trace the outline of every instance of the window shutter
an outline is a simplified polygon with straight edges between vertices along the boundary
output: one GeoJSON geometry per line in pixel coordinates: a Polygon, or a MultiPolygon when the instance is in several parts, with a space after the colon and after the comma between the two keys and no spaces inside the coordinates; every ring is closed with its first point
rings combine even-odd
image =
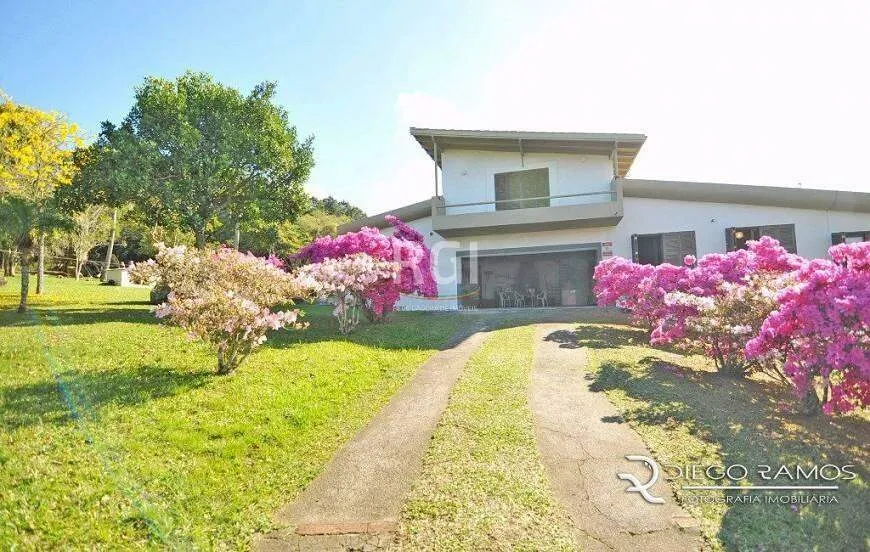
{"type": "Polygon", "coordinates": [[[632,234],[631,237],[632,261],[636,263],[639,262],[638,238],[638,234],[632,234]]]}
{"type": "Polygon", "coordinates": [[[732,227],[725,229],[726,252],[734,251],[736,248],[734,235],[735,229],[732,227]]]}
{"type": "Polygon", "coordinates": [[[777,225],[763,226],[759,227],[760,236],[768,236],[778,240],[780,244],[790,253],[797,253],[796,247],[795,224],[787,224],[783,225],[777,225]]]}
{"type": "Polygon", "coordinates": [[[696,255],[695,235],[694,231],[687,231],[685,232],[674,232],[662,234],[662,242],[663,262],[669,263],[678,266],[682,266],[684,262],[684,257],[689,254],[696,255]]]}

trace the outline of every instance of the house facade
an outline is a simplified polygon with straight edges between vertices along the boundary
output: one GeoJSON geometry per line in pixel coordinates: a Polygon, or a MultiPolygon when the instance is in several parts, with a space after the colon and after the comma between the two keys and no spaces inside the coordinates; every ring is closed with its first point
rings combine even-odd
{"type": "Polygon", "coordinates": [[[767,235],[777,238],[788,250],[809,258],[823,257],[834,242],[870,240],[870,193],[691,182],[628,179],[628,172],[646,137],[638,134],[558,133],[443,130],[411,128],[411,134],[435,163],[432,198],[341,226],[342,233],[370,225],[391,232],[383,217],[393,213],[422,232],[433,251],[440,297],[433,299],[403,297],[399,308],[433,310],[529,306],[578,306],[594,304],[592,273],[597,262],[616,255],[647,264],[681,263],[684,256],[724,252],[745,246],[746,241],[767,235]]]}

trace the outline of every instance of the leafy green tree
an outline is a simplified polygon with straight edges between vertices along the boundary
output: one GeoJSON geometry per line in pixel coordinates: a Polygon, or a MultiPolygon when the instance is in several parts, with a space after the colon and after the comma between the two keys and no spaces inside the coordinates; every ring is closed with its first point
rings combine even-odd
{"type": "Polygon", "coordinates": [[[340,225],[351,220],[347,216],[331,214],[323,210],[315,210],[302,216],[294,222],[287,222],[278,226],[278,242],[280,246],[280,254],[289,255],[319,237],[327,235],[335,236],[340,225]]]}
{"type": "Polygon", "coordinates": [[[283,221],[304,210],[308,199],[303,186],[313,165],[312,137],[300,140],[285,110],[274,103],[276,84],[268,82],[258,85],[246,97],[234,89],[216,82],[208,74],[188,72],[174,81],[150,77],[136,91],[135,105],[119,127],[105,124],[94,153],[90,157],[97,167],[87,178],[112,182],[151,224],[194,232],[198,248],[204,246],[209,235],[224,225],[243,226],[246,221],[283,221]]]}
{"type": "MultiPolygon", "coordinates": [[[[147,175],[130,170],[138,164],[146,172],[149,167],[136,158],[141,152],[131,133],[125,132],[109,122],[103,122],[100,134],[94,143],[75,151],[74,161],[78,169],[70,185],[58,190],[59,205],[68,213],[81,213],[91,206],[103,206],[109,209],[108,244],[102,269],[102,279],[106,280],[106,272],[110,267],[118,231],[119,217],[131,211],[133,200],[140,192],[147,175]]],[[[154,223],[160,219],[159,203],[151,198],[139,198],[140,210],[135,213],[141,218],[154,223]]]]}
{"type": "Polygon", "coordinates": [[[338,200],[330,196],[322,199],[312,198],[312,210],[316,211],[320,210],[332,215],[344,217],[348,220],[354,220],[366,217],[365,211],[343,200],[338,200]]]}
{"type": "Polygon", "coordinates": [[[75,278],[79,280],[83,265],[88,261],[88,253],[95,247],[105,235],[110,222],[110,215],[107,207],[100,205],[88,205],[82,210],[72,215],[72,223],[67,231],[63,233],[63,241],[73,252],[75,256],[75,278]]]}

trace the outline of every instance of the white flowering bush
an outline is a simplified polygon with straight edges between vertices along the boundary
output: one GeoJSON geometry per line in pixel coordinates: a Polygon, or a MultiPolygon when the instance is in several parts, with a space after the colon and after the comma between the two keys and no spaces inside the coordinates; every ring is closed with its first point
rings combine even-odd
{"type": "Polygon", "coordinates": [[[364,253],[357,253],[338,258],[327,258],[320,262],[304,265],[298,269],[295,275],[298,286],[308,294],[332,301],[335,305],[333,312],[338,321],[340,331],[344,334],[349,334],[359,323],[361,310],[366,306],[366,294],[379,286],[388,285],[397,279],[402,269],[401,263],[376,258],[364,253]]]}
{"type": "Polygon", "coordinates": [[[300,312],[296,310],[270,310],[276,306],[292,304],[292,297],[302,297],[303,293],[292,276],[284,271],[274,262],[230,249],[206,250],[188,249],[184,246],[169,248],[162,244],[157,244],[158,252],[155,259],[131,266],[130,273],[132,280],[139,283],[160,283],[170,289],[166,300],[155,309],[156,316],[184,328],[192,339],[199,339],[215,348],[218,359],[217,373],[229,374],[240,365],[252,350],[265,342],[267,331],[290,327],[296,329],[305,326],[299,322],[300,312]]]}
{"type": "MultiPolygon", "coordinates": [[[[674,320],[682,325],[679,339],[671,340],[675,346],[686,351],[711,357],[720,372],[736,376],[759,371],[785,383],[786,379],[776,358],[748,358],[745,352],[745,343],[759,332],[765,320],[777,307],[776,297],[778,292],[792,284],[794,279],[788,274],[779,274],[771,272],[757,272],[738,282],[723,282],[719,284],[717,295],[703,296],[678,291],[665,294],[665,304],[675,313],[674,320]]],[[[667,328],[671,321],[666,319],[662,326],[667,328]]]]}

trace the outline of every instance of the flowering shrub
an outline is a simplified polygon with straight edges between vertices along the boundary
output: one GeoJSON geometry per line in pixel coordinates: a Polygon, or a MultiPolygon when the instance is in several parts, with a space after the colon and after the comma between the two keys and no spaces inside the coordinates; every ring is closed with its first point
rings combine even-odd
{"type": "Polygon", "coordinates": [[[349,334],[359,322],[360,308],[364,305],[367,293],[374,289],[389,288],[400,275],[401,265],[396,262],[377,259],[365,253],[355,253],[349,256],[338,258],[328,258],[323,261],[302,266],[296,273],[297,284],[315,296],[332,299],[335,303],[334,314],[338,320],[340,332],[349,334]]]}
{"type": "Polygon", "coordinates": [[[338,259],[359,253],[363,253],[377,260],[396,262],[401,267],[396,278],[378,280],[362,292],[362,305],[371,319],[380,321],[393,310],[402,293],[408,294],[415,293],[428,297],[437,296],[437,286],[433,275],[431,252],[424,242],[424,236],[396,217],[388,215],[386,219],[394,229],[393,234],[389,236],[382,234],[375,228],[363,227],[360,231],[346,233],[336,237],[323,236],[304,247],[293,257],[293,262],[302,264],[319,263],[329,259],[338,259]]]}
{"type": "Polygon", "coordinates": [[[700,259],[689,256],[682,268],[671,265],[643,266],[618,257],[598,264],[595,291],[600,305],[614,304],[630,310],[635,320],[651,329],[651,344],[670,344],[684,350],[712,357],[719,371],[740,376],[757,369],[792,384],[799,395],[823,404],[826,412],[844,412],[870,401],[870,243],[837,245],[829,250],[832,260],[807,261],[788,252],[769,236],[748,243],[746,250],[706,255],[700,259]]]}
{"type": "Polygon", "coordinates": [[[721,254],[706,255],[692,265],[685,267],[679,277],[672,278],[675,286],[664,296],[665,308],[657,312],[657,324],[651,335],[651,342],[655,344],[673,344],[679,349],[712,357],[718,371],[736,376],[742,376],[754,370],[763,370],[778,378],[780,374],[773,363],[747,359],[744,350],[746,341],[759,330],[765,318],[776,307],[775,293],[789,282],[788,274],[801,265],[803,259],[787,252],[776,240],[767,237],[747,243],[747,249],[721,254]]]}
{"type": "Polygon", "coordinates": [[[768,316],[757,335],[746,344],[747,355],[754,358],[767,358],[774,354],[784,355],[784,371],[805,401],[805,407],[810,408],[821,403],[826,413],[847,412],[856,407],[870,404],[870,242],[841,244],[828,249],[831,260],[814,260],[801,267],[795,274],[796,285],[786,288],[777,295],[777,309],[768,316]]]}
{"type": "Polygon", "coordinates": [[[198,338],[215,348],[218,356],[218,374],[226,374],[235,370],[253,349],[265,342],[267,332],[287,327],[300,328],[299,310],[271,311],[275,305],[289,304],[291,297],[299,296],[301,291],[292,277],[272,263],[252,255],[225,248],[214,251],[188,249],[184,246],[168,248],[160,242],[156,258],[130,267],[132,280],[141,283],[161,282],[170,290],[165,302],[156,307],[155,313],[158,318],[164,318],[186,330],[191,338],[198,338]]]}
{"type": "Polygon", "coordinates": [[[752,371],[761,371],[783,382],[787,381],[776,359],[748,359],[744,351],[746,341],[758,333],[765,319],[776,307],[776,292],[791,283],[790,275],[768,272],[761,272],[750,275],[741,283],[722,282],[714,295],[701,296],[679,291],[666,294],[665,302],[673,309],[673,314],[669,315],[656,330],[652,342],[657,343],[673,343],[677,348],[712,358],[718,371],[735,376],[741,376],[752,371]]]}

